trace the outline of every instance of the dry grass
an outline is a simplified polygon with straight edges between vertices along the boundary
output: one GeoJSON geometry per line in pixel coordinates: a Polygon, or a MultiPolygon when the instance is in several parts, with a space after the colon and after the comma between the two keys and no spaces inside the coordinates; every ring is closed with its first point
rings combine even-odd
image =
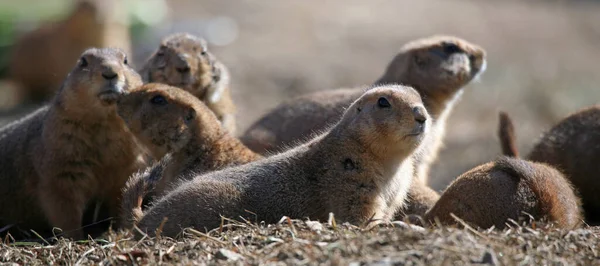
{"type": "Polygon", "coordinates": [[[75,242],[62,239],[50,246],[31,243],[0,244],[0,263],[15,263],[23,265],[50,264],[96,264],[100,265],[127,264],[219,264],[227,262],[233,264],[291,264],[360,265],[364,263],[380,265],[400,264],[425,265],[459,265],[484,263],[500,265],[589,265],[600,261],[600,229],[591,227],[570,231],[557,230],[545,225],[537,228],[514,226],[504,231],[490,230],[485,231],[450,227],[420,230],[408,228],[404,225],[383,225],[367,230],[347,224],[339,225],[284,219],[277,225],[265,225],[230,223],[220,229],[216,229],[205,234],[194,230],[185,230],[182,236],[175,239],[163,237],[157,238],[143,237],[139,242],[122,233],[110,233],[103,239],[75,242]]]}

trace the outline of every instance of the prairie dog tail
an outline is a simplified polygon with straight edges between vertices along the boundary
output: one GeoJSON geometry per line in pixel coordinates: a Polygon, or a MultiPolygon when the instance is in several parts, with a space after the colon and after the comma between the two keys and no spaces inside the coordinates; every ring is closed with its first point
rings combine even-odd
{"type": "Polygon", "coordinates": [[[506,112],[500,111],[499,114],[499,118],[498,137],[499,137],[503,155],[518,158],[519,154],[516,144],[516,139],[514,126],[512,120],[506,112]]]}
{"type": "Polygon", "coordinates": [[[547,165],[508,157],[503,157],[496,160],[495,169],[503,171],[525,182],[535,195],[539,202],[539,207],[542,215],[546,215],[548,220],[555,222],[562,228],[566,228],[570,229],[579,225],[581,221],[581,206],[579,198],[576,196],[572,186],[562,174],[557,170],[547,165]]]}
{"type": "Polygon", "coordinates": [[[131,176],[123,189],[123,198],[121,208],[121,227],[125,229],[131,229],[143,216],[142,206],[143,200],[147,193],[153,190],[155,186],[162,177],[167,164],[171,161],[171,155],[167,154],[157,163],[141,172],[139,172],[131,176]]]}

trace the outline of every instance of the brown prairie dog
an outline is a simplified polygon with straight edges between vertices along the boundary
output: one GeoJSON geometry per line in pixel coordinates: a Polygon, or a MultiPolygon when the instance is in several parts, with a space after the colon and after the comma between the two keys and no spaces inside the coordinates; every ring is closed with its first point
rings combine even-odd
{"type": "Polygon", "coordinates": [[[177,33],[166,37],[162,40],[160,46],[147,61],[140,71],[145,83],[157,82],[179,87],[189,92],[204,102],[215,114],[230,134],[235,135],[236,131],[235,116],[236,109],[231,97],[230,86],[230,75],[228,69],[209,52],[206,41],[203,39],[187,33],[177,33]]]}
{"type": "MultiPolygon", "coordinates": [[[[411,189],[406,207],[397,218],[401,219],[404,214],[414,214],[421,215],[434,204],[438,197],[437,193],[427,186],[430,166],[435,160],[442,145],[447,117],[462,93],[462,88],[478,75],[484,72],[486,64],[485,51],[480,47],[457,37],[447,36],[433,36],[428,38],[418,39],[403,46],[401,50],[389,64],[384,74],[374,83],[379,84],[399,83],[414,87],[422,96],[424,104],[433,120],[431,133],[413,156],[415,163],[415,176],[419,181],[412,184],[417,187],[411,189]]],[[[304,95],[282,103],[260,119],[245,132],[241,139],[250,148],[260,153],[281,149],[306,138],[315,132],[319,132],[337,120],[348,106],[364,92],[358,88],[323,91],[304,95]]]]}
{"type": "Polygon", "coordinates": [[[156,184],[152,184],[154,195],[159,196],[163,195],[173,186],[187,177],[192,177],[191,173],[198,174],[219,169],[230,166],[239,165],[263,158],[246,147],[236,138],[230,135],[221,125],[212,111],[201,101],[188,92],[178,88],[156,83],[150,83],[137,88],[122,97],[117,106],[117,112],[124,119],[130,130],[144,146],[148,148],[156,158],[161,158],[170,152],[169,157],[162,160],[152,167],[161,169],[151,169],[133,176],[124,190],[124,198],[139,197],[139,192],[131,191],[133,186],[140,188],[148,186],[143,184],[151,173],[160,175],[156,184]],[[134,192],[135,196],[128,196],[134,192]]]}
{"type": "Polygon", "coordinates": [[[117,113],[115,103],[123,93],[142,84],[141,77],[127,65],[127,57],[122,51],[115,49],[93,49],[84,52],[52,101],[44,107],[22,119],[8,125],[0,130],[0,181],[0,195],[4,197],[0,201],[1,226],[12,224],[17,228],[31,229],[48,234],[52,227],[61,228],[67,237],[82,238],[82,217],[85,206],[93,199],[101,199],[107,203],[109,214],[115,218],[119,214],[121,190],[130,175],[144,166],[142,150],[117,113]]]}
{"type": "Polygon", "coordinates": [[[580,202],[566,178],[557,170],[546,164],[531,162],[515,158],[503,157],[492,162],[481,165],[470,170],[460,176],[448,186],[435,205],[425,215],[426,220],[434,224],[436,220],[446,225],[459,223],[451,215],[451,213],[468,223],[484,229],[493,226],[498,229],[504,228],[509,219],[518,221],[526,217],[524,213],[530,214],[535,220],[545,219],[556,224],[560,228],[571,229],[581,224],[581,215],[580,202]]]}
{"type": "Polygon", "coordinates": [[[138,221],[138,228],[151,232],[168,216],[167,221],[162,228],[164,235],[175,236],[185,227],[193,227],[200,230],[216,228],[221,223],[220,215],[236,219],[240,216],[269,223],[277,222],[284,215],[295,218],[308,217],[312,219],[327,220],[329,212],[334,212],[337,220],[359,224],[366,223],[371,218],[385,221],[390,219],[401,205],[412,180],[411,170],[400,175],[401,164],[411,162],[405,161],[421,142],[430,124],[430,119],[417,92],[409,87],[391,85],[371,89],[351,105],[338,123],[325,133],[305,144],[277,155],[247,164],[201,175],[181,185],[159,200],[144,213],[131,211],[129,220],[138,221]]]}
{"type": "MultiPolygon", "coordinates": [[[[596,225],[600,224],[600,193],[598,193],[600,186],[595,175],[600,169],[596,161],[600,156],[600,138],[596,132],[600,132],[600,106],[593,106],[581,110],[564,118],[541,136],[527,157],[528,160],[549,164],[560,170],[576,188],[582,200],[586,220],[588,224],[596,225]]],[[[516,146],[513,132],[509,137],[501,138],[502,146],[516,146]]],[[[512,128],[506,129],[500,129],[511,133],[512,128]]]]}
{"type": "Polygon", "coordinates": [[[431,222],[437,219],[443,224],[453,224],[458,222],[449,215],[453,213],[467,222],[483,228],[494,226],[498,228],[503,228],[508,219],[518,220],[523,217],[523,212],[530,214],[536,219],[545,218],[563,228],[573,228],[581,223],[581,214],[580,201],[569,182],[560,172],[548,165],[517,159],[519,153],[515,143],[514,125],[506,112],[500,112],[499,119],[498,135],[504,155],[509,156],[478,166],[458,177],[444,192],[433,208],[426,213],[425,218],[431,222]]]}
{"type": "MultiPolygon", "coordinates": [[[[441,146],[441,141],[444,135],[446,119],[456,101],[462,93],[462,88],[474,78],[485,70],[486,63],[484,50],[480,47],[457,37],[449,36],[432,36],[427,38],[419,39],[405,44],[389,64],[383,75],[374,84],[403,84],[415,88],[421,95],[426,108],[434,120],[432,131],[419,153],[417,168],[417,174],[424,184],[427,184],[427,178],[430,165],[434,161],[441,146]]],[[[322,91],[304,95],[287,101],[279,105],[256,122],[244,133],[241,139],[250,148],[260,153],[275,151],[294,144],[307,138],[314,132],[319,132],[337,121],[345,109],[364,92],[359,88],[322,91]]]]}
{"type": "Polygon", "coordinates": [[[41,102],[52,98],[71,69],[73,64],[85,50],[91,47],[117,47],[129,53],[131,48],[128,24],[126,20],[127,11],[121,1],[115,0],[78,0],[69,16],[62,21],[45,26],[21,36],[14,44],[9,61],[9,75],[12,80],[19,84],[20,90],[19,100],[41,102]]]}

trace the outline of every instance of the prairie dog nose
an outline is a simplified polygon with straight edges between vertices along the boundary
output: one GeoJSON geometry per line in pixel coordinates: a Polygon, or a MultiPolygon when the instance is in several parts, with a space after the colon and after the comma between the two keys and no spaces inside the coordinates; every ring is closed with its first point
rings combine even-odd
{"type": "Polygon", "coordinates": [[[182,73],[187,73],[191,70],[190,69],[188,66],[183,66],[185,67],[176,67],[176,69],[178,72],[184,74],[182,73]]]}
{"type": "Polygon", "coordinates": [[[106,68],[102,73],[102,77],[103,77],[107,80],[112,80],[118,77],[118,76],[117,72],[114,69],[110,68],[106,68]]]}
{"type": "Polygon", "coordinates": [[[425,107],[417,106],[412,109],[415,120],[416,121],[421,124],[425,123],[427,119],[426,112],[424,108],[425,107]]]}
{"type": "Polygon", "coordinates": [[[190,71],[190,67],[189,64],[186,59],[187,56],[183,55],[178,55],[176,64],[175,65],[176,70],[180,73],[187,73],[190,71]]]}

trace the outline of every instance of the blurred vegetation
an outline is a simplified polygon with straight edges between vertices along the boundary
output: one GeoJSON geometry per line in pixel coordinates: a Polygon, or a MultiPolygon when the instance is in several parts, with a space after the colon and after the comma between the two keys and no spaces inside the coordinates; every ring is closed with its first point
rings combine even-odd
{"type": "MultiPolygon", "coordinates": [[[[14,42],[20,35],[28,31],[33,30],[45,22],[50,22],[60,20],[67,16],[72,6],[72,1],[59,0],[43,1],[36,1],[27,0],[23,1],[0,1],[0,79],[5,77],[8,73],[8,62],[11,49],[14,42]]],[[[153,14],[146,14],[153,11],[151,8],[138,8],[146,3],[144,0],[129,0],[127,5],[130,24],[130,30],[131,38],[135,39],[144,34],[152,21],[145,19],[153,14]]],[[[152,2],[160,2],[156,0],[152,2]]]]}
{"type": "Polygon", "coordinates": [[[4,1],[0,2],[0,78],[7,74],[8,65],[8,60],[12,43],[20,35],[21,24],[26,24],[30,27],[42,21],[47,21],[59,19],[65,16],[69,6],[69,2],[65,1],[58,1],[53,1],[25,1],[4,1]]]}

